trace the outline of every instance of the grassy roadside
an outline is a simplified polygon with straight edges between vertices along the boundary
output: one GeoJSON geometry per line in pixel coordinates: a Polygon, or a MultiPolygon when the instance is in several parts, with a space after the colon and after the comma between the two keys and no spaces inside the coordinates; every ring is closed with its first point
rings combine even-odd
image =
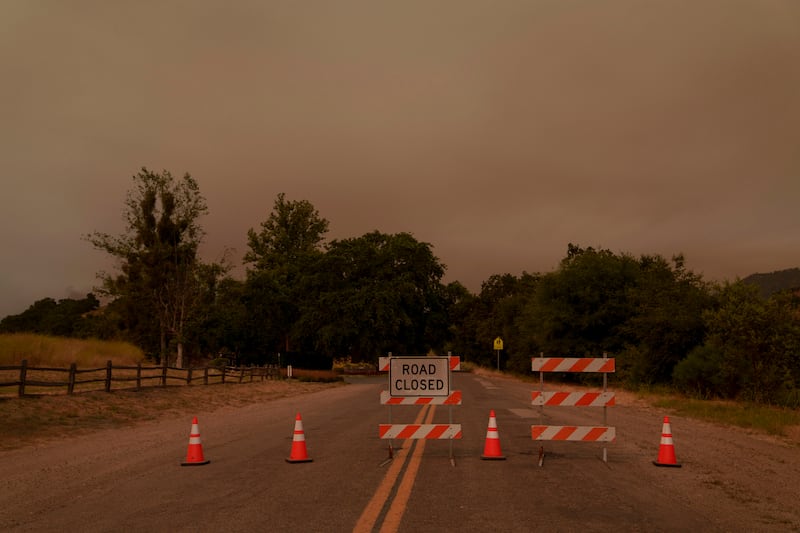
{"type": "Polygon", "coordinates": [[[665,394],[644,394],[646,401],[659,408],[667,409],[683,416],[731,426],[735,426],[781,437],[786,437],[795,442],[800,444],[800,411],[791,409],[728,401],[716,400],[701,400],[665,394]]]}
{"type": "MultiPolygon", "coordinates": [[[[237,406],[308,393],[338,385],[342,382],[316,382],[312,380],[331,378],[327,373],[301,372],[300,379],[203,386],[146,387],[139,391],[85,392],[69,396],[65,394],[19,398],[14,397],[0,398],[0,450],[23,447],[41,440],[85,433],[98,429],[118,427],[174,415],[191,415],[229,406],[237,406]]],[[[800,411],[727,401],[697,400],[658,390],[623,391],[629,398],[684,416],[747,429],[788,439],[800,445],[800,411]]],[[[0,338],[0,366],[17,364],[24,358],[32,365],[64,367],[75,361],[84,366],[103,366],[109,358],[119,365],[134,364],[142,358],[141,352],[132,345],[91,340],[65,339],[29,334],[2,334],[0,338]]],[[[462,362],[462,370],[479,374],[539,382],[536,376],[514,376],[462,362]]],[[[560,384],[548,381],[547,390],[555,390],[560,384]]]]}
{"type": "MultiPolygon", "coordinates": [[[[665,409],[681,416],[702,420],[723,425],[738,427],[773,436],[785,438],[794,443],[800,445],[800,410],[732,401],[714,400],[700,400],[687,397],[665,390],[640,390],[636,391],[623,391],[626,396],[660,409],[665,409]]],[[[538,384],[538,376],[513,376],[490,369],[474,367],[469,370],[479,374],[516,378],[538,384]]],[[[546,390],[581,390],[580,386],[573,384],[564,385],[551,380],[546,385],[546,390]]],[[[616,386],[612,385],[609,390],[621,392],[616,386]]],[[[618,397],[618,405],[626,402],[618,397]]]]}
{"type": "MultiPolygon", "coordinates": [[[[27,446],[41,441],[83,434],[100,429],[126,426],[140,422],[178,415],[192,416],[199,413],[310,393],[343,384],[330,372],[298,370],[294,373],[298,379],[188,386],[178,385],[166,387],[148,386],[139,390],[87,391],[67,396],[63,388],[54,394],[48,389],[39,390],[32,386],[31,391],[48,393],[17,398],[13,388],[5,387],[0,396],[0,451],[27,446]]],[[[115,365],[134,365],[144,359],[141,350],[128,343],[53,337],[34,334],[0,334],[0,366],[16,366],[25,358],[31,366],[65,368],[74,362],[80,367],[103,367],[109,359],[115,365]]],[[[0,377],[12,382],[17,374],[13,372],[5,377],[0,370],[0,377]]]]}
{"type": "Polygon", "coordinates": [[[74,362],[80,367],[87,368],[105,366],[107,360],[113,360],[116,365],[133,365],[145,359],[141,350],[130,343],[89,339],[64,338],[28,333],[15,333],[11,334],[0,334],[0,366],[9,365],[19,365],[24,358],[30,366],[43,366],[59,368],[66,368],[74,362]]]}

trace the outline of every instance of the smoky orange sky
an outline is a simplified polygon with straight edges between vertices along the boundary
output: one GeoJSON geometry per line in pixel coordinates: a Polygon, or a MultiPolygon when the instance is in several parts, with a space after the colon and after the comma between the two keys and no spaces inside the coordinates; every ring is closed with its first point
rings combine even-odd
{"type": "Polygon", "coordinates": [[[21,312],[39,298],[83,297],[96,283],[96,272],[113,269],[113,263],[81,238],[91,232],[123,233],[122,205],[140,167],[195,176],[211,210],[204,220],[203,259],[216,260],[230,247],[237,263],[246,249],[246,233],[267,218],[278,193],[311,202],[330,223],[329,239],[357,237],[374,230],[386,233],[408,232],[428,244],[447,267],[446,282],[458,280],[475,293],[491,274],[553,271],[571,243],[633,254],[685,255],[688,269],[719,281],[800,266],[800,5],[796,0],[734,0],[314,1],[159,1],[5,0],[0,3],[0,153],[3,191],[0,197],[0,316],[21,312]]]}

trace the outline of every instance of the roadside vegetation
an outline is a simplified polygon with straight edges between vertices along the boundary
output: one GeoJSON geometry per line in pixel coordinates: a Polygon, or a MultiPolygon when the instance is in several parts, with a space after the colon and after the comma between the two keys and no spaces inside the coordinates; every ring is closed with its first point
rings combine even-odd
{"type": "Polygon", "coordinates": [[[724,425],[740,427],[771,435],[790,438],[795,444],[800,445],[800,410],[751,403],[717,400],[700,400],[672,394],[646,394],[644,398],[656,407],[670,410],[684,417],[699,419],[724,425]]]}
{"type": "Polygon", "coordinates": [[[0,366],[19,365],[23,360],[27,360],[30,366],[42,366],[60,368],[65,368],[75,362],[80,368],[103,367],[109,359],[118,365],[134,365],[145,360],[143,351],[129,342],[121,341],[106,341],[95,339],[83,339],[59,337],[29,333],[14,333],[12,334],[0,334],[0,366]]]}
{"type": "MultiPolygon", "coordinates": [[[[379,355],[453,353],[476,365],[529,375],[532,356],[602,357],[603,352],[616,359],[615,385],[632,390],[664,388],[688,398],[800,409],[800,289],[793,274],[714,283],[691,271],[683,255],[633,254],[567,243],[565,256],[551,273],[491,274],[474,294],[457,281],[443,283],[446,267],[434,254],[433,246],[407,233],[386,234],[376,230],[357,237],[326,240],[329,223],[307,200],[290,200],[279,193],[263,221],[248,230],[243,279],[234,278],[227,258],[207,264],[198,255],[204,233],[199,221],[209,211],[198,184],[188,173],[180,178],[143,169],[133,177],[133,185],[121,207],[127,226],[119,236],[96,231],[85,236],[88,243],[117,261],[117,271],[100,273],[99,297],[89,293],[84,299],[40,300],[22,313],[0,319],[0,333],[36,333],[74,338],[126,341],[139,348],[148,361],[180,367],[203,365],[211,360],[243,365],[274,364],[306,369],[331,370],[336,359],[346,359],[350,365],[375,364],[379,355]],[[496,337],[502,338],[504,349],[498,353],[491,348],[496,337]]],[[[593,378],[578,375],[578,383],[593,378]]]]}
{"type": "MultiPolygon", "coordinates": [[[[314,392],[343,384],[341,377],[332,371],[294,369],[293,378],[252,383],[157,387],[148,387],[137,391],[129,390],[85,392],[68,396],[64,394],[0,398],[0,449],[11,449],[34,443],[39,440],[78,435],[95,430],[115,428],[171,416],[192,415],[225,407],[232,407],[314,392]]],[[[685,416],[748,429],[788,439],[796,444],[800,442],[800,414],[798,410],[731,401],[692,399],[664,388],[642,389],[635,394],[647,403],[685,416]]],[[[70,362],[85,361],[88,366],[104,363],[110,358],[115,365],[134,364],[143,356],[140,351],[128,344],[93,340],[87,341],[30,334],[0,335],[0,349],[4,355],[0,366],[18,364],[21,359],[27,358],[38,366],[57,367],[68,366],[70,362]]],[[[462,362],[462,371],[494,375],[509,375],[471,362],[462,362]]],[[[534,381],[532,374],[514,374],[514,377],[534,381]]],[[[348,363],[355,370],[364,370],[367,366],[348,363]]]]}
{"type": "MultiPolygon", "coordinates": [[[[185,415],[189,416],[226,407],[232,407],[309,393],[342,384],[341,380],[330,371],[301,370],[294,371],[295,379],[281,379],[262,382],[203,385],[178,385],[145,387],[139,390],[92,391],[66,395],[62,389],[59,393],[35,394],[19,398],[14,394],[0,397],[0,450],[17,448],[43,440],[78,435],[97,430],[116,428],[165,417],[185,415]]],[[[0,366],[17,366],[25,358],[31,366],[55,368],[65,368],[74,362],[80,367],[103,367],[109,359],[115,365],[134,365],[144,359],[142,351],[129,343],[108,341],[74,339],[33,334],[0,334],[0,366]]],[[[5,377],[13,380],[16,373],[10,372],[5,377]]]]}

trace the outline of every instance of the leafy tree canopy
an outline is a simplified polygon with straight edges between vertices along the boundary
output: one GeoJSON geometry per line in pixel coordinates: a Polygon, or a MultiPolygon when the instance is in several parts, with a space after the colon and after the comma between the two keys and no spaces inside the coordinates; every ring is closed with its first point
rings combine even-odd
{"type": "Polygon", "coordinates": [[[434,256],[430,244],[418,241],[408,233],[389,235],[375,231],[353,239],[336,240],[330,243],[324,256],[320,258],[319,298],[305,314],[307,327],[318,332],[318,344],[321,349],[338,354],[351,354],[358,360],[370,360],[385,352],[404,353],[425,353],[433,341],[443,341],[437,330],[430,326],[438,321],[444,322],[444,292],[440,282],[446,268],[434,256]]]}
{"type": "Polygon", "coordinates": [[[156,173],[144,168],[133,178],[134,186],[128,193],[124,205],[123,215],[126,222],[126,231],[118,236],[96,231],[86,237],[96,248],[116,258],[120,264],[120,272],[115,275],[100,272],[104,293],[124,301],[122,316],[128,321],[126,325],[132,339],[151,353],[157,348],[161,358],[167,355],[168,340],[172,338],[176,342],[179,364],[181,364],[184,327],[191,316],[198,289],[198,261],[197,252],[204,233],[198,219],[207,212],[207,206],[196,181],[187,173],[181,178],[175,178],[167,171],[156,173]],[[158,338],[156,346],[152,337],[158,338]]]}
{"type": "Polygon", "coordinates": [[[90,293],[83,299],[63,299],[57,301],[51,298],[42,299],[37,301],[21,314],[7,316],[0,321],[0,333],[12,333],[27,332],[66,337],[86,337],[95,333],[92,328],[91,320],[87,315],[98,308],[100,303],[94,294],[90,293]]]}

